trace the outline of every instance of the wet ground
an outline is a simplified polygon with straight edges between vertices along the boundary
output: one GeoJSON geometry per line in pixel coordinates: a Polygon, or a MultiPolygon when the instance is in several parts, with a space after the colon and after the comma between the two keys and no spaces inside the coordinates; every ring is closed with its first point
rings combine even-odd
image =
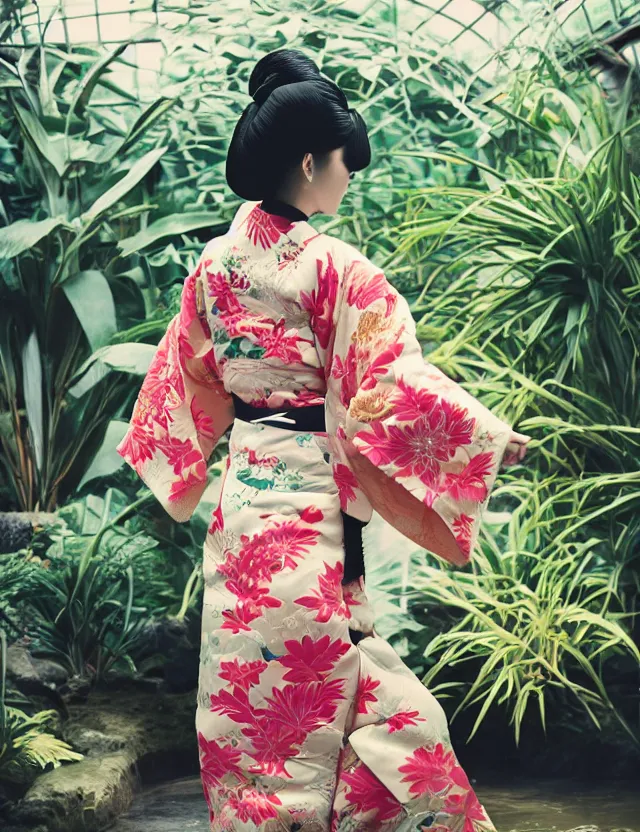
{"type": "MultiPolygon", "coordinates": [[[[477,786],[477,792],[499,832],[562,832],[582,826],[597,826],[602,832],[625,831],[640,832],[640,788],[629,785],[613,785],[590,788],[584,785],[574,786],[556,781],[548,784],[542,783],[512,786],[503,788],[477,786]]],[[[150,787],[139,794],[130,811],[110,832],[207,832],[207,810],[199,777],[193,777],[150,787]]]]}

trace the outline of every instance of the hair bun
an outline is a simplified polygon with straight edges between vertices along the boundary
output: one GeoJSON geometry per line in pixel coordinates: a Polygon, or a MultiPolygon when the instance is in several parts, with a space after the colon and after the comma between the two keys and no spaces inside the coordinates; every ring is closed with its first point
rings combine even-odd
{"type": "Polygon", "coordinates": [[[291,49],[283,49],[269,53],[259,60],[252,72],[249,81],[249,94],[259,107],[275,89],[292,83],[317,79],[321,77],[319,69],[315,62],[301,52],[291,49]]]}
{"type": "Polygon", "coordinates": [[[256,89],[252,96],[255,103],[259,106],[267,99],[273,90],[282,85],[282,81],[276,73],[273,73],[256,89]]]}

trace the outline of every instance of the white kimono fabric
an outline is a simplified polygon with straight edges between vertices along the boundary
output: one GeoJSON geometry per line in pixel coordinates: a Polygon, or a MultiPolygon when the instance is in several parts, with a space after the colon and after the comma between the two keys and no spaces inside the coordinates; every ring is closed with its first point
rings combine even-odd
{"type": "Polygon", "coordinates": [[[259,830],[321,832],[350,832],[433,829],[439,832],[491,832],[493,828],[452,751],[444,710],[376,630],[362,578],[343,585],[345,555],[341,512],[368,522],[373,508],[416,543],[429,546],[424,519],[432,508],[455,536],[461,559],[472,557],[480,522],[512,428],[423,358],[409,307],[379,269],[352,246],[315,230],[308,222],[268,213],[257,202],[241,204],[227,234],[211,241],[184,286],[181,311],[171,322],[142,385],[128,431],[118,449],[177,521],[189,519],[206,485],[207,462],[217,441],[231,424],[230,450],[220,496],[204,545],[204,596],[200,674],[196,719],[203,787],[209,808],[211,832],[259,830]],[[235,419],[231,392],[249,404],[282,410],[324,403],[327,432],[307,432],[235,419]],[[365,634],[355,645],[349,630],[365,634]]]}

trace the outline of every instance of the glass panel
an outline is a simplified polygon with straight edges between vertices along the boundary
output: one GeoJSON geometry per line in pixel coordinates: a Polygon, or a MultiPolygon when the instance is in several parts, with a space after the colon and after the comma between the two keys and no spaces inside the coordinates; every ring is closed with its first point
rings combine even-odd
{"type": "Polygon", "coordinates": [[[134,33],[134,27],[131,22],[130,15],[126,13],[118,13],[116,14],[100,15],[100,26],[101,38],[103,42],[111,42],[116,43],[128,40],[134,33]]]}
{"type": "Polygon", "coordinates": [[[136,61],[137,65],[143,69],[159,71],[165,52],[161,43],[142,43],[137,45],[136,54],[137,52],[136,61]]]}
{"type": "MultiPolygon", "coordinates": [[[[67,30],[70,43],[97,43],[99,39],[98,34],[97,20],[95,16],[90,17],[67,18],[67,30]]],[[[47,32],[47,40],[49,40],[49,32],[47,32]]]]}

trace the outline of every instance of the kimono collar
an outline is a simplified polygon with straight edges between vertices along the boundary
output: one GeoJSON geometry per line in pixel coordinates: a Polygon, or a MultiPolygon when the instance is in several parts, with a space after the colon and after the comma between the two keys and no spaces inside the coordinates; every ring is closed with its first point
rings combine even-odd
{"type": "Polygon", "coordinates": [[[308,215],[298,208],[289,203],[273,197],[266,197],[259,205],[260,209],[268,213],[284,217],[293,221],[308,220],[308,215]]]}

